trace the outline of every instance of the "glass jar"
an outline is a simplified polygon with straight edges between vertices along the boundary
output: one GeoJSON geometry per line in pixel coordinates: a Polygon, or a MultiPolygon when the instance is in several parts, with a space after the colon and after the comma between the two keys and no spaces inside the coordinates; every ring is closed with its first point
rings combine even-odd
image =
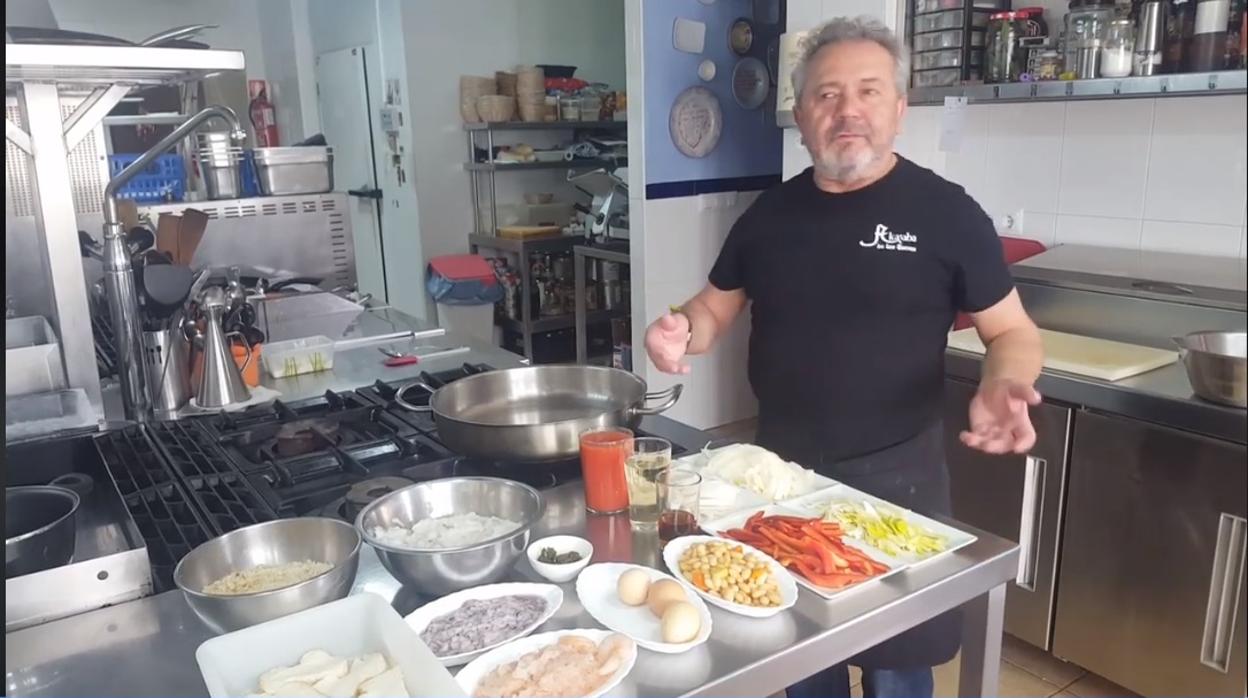
{"type": "Polygon", "coordinates": [[[561,120],[566,121],[577,121],[581,120],[581,98],[573,96],[565,96],[559,99],[559,115],[561,120]]]}
{"type": "Polygon", "coordinates": [[[1091,79],[1099,76],[1100,49],[1109,23],[1115,18],[1114,4],[1092,0],[1072,0],[1065,21],[1065,51],[1064,62],[1065,72],[1071,72],[1079,79],[1091,79]]]}
{"type": "Polygon", "coordinates": [[[1063,62],[1061,53],[1054,49],[1043,49],[1032,52],[1030,59],[1030,73],[1033,80],[1041,81],[1058,79],[1062,71],[1063,62]]]}
{"type": "Polygon", "coordinates": [[[1018,44],[1020,26],[1015,12],[1001,12],[992,14],[989,20],[985,56],[986,60],[985,83],[1004,83],[1016,81],[1023,69],[1017,65],[1019,57],[1022,53],[1018,44]]]}
{"type": "Polygon", "coordinates": [[[1107,26],[1100,54],[1100,76],[1111,78],[1130,77],[1132,70],[1135,39],[1134,21],[1126,18],[1111,20],[1107,26]]]}

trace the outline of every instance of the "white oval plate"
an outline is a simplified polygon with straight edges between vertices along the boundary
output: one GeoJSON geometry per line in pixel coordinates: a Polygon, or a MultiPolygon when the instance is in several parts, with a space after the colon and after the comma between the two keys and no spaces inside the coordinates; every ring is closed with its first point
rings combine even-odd
{"type": "MultiPolygon", "coordinates": [[[[478,682],[487,674],[502,664],[514,661],[526,654],[541,649],[567,635],[579,635],[598,643],[614,633],[612,631],[591,629],[574,629],[542,633],[519,639],[485,653],[461,669],[455,678],[461,688],[470,696],[474,694],[478,682]]],[[[632,669],[636,661],[637,653],[634,643],[625,663],[596,690],[581,698],[596,698],[616,687],[632,669]]]]}
{"type": "Polygon", "coordinates": [[[450,667],[462,665],[485,653],[531,633],[552,617],[563,603],[563,591],[559,586],[552,584],[526,583],[500,583],[471,588],[453,593],[431,602],[417,609],[405,617],[406,622],[419,636],[434,619],[453,612],[469,600],[495,598],[513,595],[532,595],[541,597],[547,602],[546,610],[531,624],[511,637],[475,651],[439,658],[443,666],[450,667]]]}
{"type": "Polygon", "coordinates": [[[658,570],[638,565],[615,563],[599,563],[588,567],[582,571],[576,585],[577,596],[585,610],[597,621],[608,628],[629,637],[642,647],[657,652],[671,654],[684,652],[705,642],[709,637],[712,626],[712,618],[706,605],[698,595],[687,594],[690,603],[698,609],[701,625],[699,633],[693,640],[683,643],[669,643],[661,640],[661,621],[652,614],[646,605],[630,606],[620,600],[617,593],[618,579],[626,570],[639,569],[644,571],[650,576],[651,582],[672,577],[658,570]]]}
{"type": "Polygon", "coordinates": [[[792,575],[775,560],[749,545],[711,536],[684,536],[672,540],[664,547],[663,554],[664,562],[670,570],[676,571],[675,578],[688,589],[694,592],[710,603],[740,615],[759,618],[769,617],[793,606],[797,599],[797,584],[792,575]],[[699,589],[679,573],[679,559],[686,549],[698,543],[710,543],[712,542],[727,543],[740,546],[746,551],[766,563],[779,588],[782,603],[775,607],[755,607],[728,601],[699,589]]]}

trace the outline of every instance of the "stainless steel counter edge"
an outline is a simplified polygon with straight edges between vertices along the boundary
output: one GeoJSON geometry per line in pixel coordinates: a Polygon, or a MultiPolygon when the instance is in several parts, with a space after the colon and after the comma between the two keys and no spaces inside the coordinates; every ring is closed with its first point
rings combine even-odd
{"type": "MultiPolygon", "coordinates": [[[[1248,443],[1248,414],[1243,410],[1207,402],[1192,394],[1183,367],[1178,363],[1117,382],[1112,382],[1048,370],[1043,371],[1036,385],[1038,391],[1047,399],[1055,400],[1079,407],[1105,412],[1238,443],[1248,443]]],[[[949,348],[946,353],[946,375],[973,382],[979,381],[983,360],[982,356],[949,348]]]]}
{"type": "MultiPolygon", "coordinates": [[[[950,608],[967,604],[963,677],[975,677],[984,661],[983,680],[995,685],[995,658],[999,655],[1000,615],[1003,586],[1017,571],[1018,546],[989,534],[962,526],[980,538],[967,548],[827,601],[802,589],[796,607],[767,619],[751,619],[712,607],[714,627],[706,644],[677,656],[640,651],[636,666],[616,693],[640,696],[766,696],[950,608]]],[[[7,695],[180,696],[205,694],[194,656],[198,646],[214,634],[192,612],[179,591],[155,596],[6,634],[7,695]]],[[[652,532],[630,532],[626,516],[586,518],[580,483],[570,483],[544,492],[548,513],[533,535],[573,532],[592,538],[598,561],[627,560],[658,566],[657,539],[652,532]]],[[[404,589],[383,569],[371,549],[364,549],[353,593],[374,592],[389,600],[402,615],[426,601],[404,589]]],[[[599,626],[580,605],[573,584],[564,584],[565,604],[541,630],[599,626]]],[[[523,556],[509,576],[514,580],[540,581],[523,556]]]]}

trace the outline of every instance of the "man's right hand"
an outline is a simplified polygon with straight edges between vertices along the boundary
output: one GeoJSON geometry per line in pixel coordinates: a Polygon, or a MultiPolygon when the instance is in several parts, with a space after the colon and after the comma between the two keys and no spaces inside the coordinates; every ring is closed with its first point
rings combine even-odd
{"type": "Polygon", "coordinates": [[[691,368],[682,362],[688,346],[691,328],[688,317],[681,313],[673,313],[669,312],[651,324],[647,329],[645,337],[645,345],[649,358],[660,371],[671,374],[688,374],[691,368]]]}

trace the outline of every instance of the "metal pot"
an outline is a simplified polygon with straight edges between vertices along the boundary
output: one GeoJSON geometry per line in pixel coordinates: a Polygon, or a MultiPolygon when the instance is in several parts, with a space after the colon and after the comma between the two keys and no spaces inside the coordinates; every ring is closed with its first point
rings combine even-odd
{"type": "Polygon", "coordinates": [[[53,485],[6,487],[6,579],[57,567],[71,561],[74,552],[76,529],[75,516],[80,504],[80,496],[72,490],[53,485]]]}
{"type": "Polygon", "coordinates": [[[680,385],[655,393],[647,393],[645,381],[630,372],[607,367],[551,365],[491,371],[462,378],[435,390],[419,381],[399,390],[395,401],[408,410],[432,412],[442,441],[459,454],[501,460],[541,461],[573,457],[579,453],[579,436],[586,431],[619,426],[635,428],[642,416],[659,414],[676,404],[684,387],[680,385]],[[414,384],[432,392],[428,406],[413,405],[404,399],[404,390],[414,384]],[[663,400],[658,406],[647,407],[648,401],[663,400]]]}
{"type": "Polygon", "coordinates": [[[1246,382],[1248,365],[1248,332],[1209,331],[1192,333],[1185,336],[1172,338],[1181,349],[1181,354],[1193,391],[1200,397],[1210,401],[1241,408],[1248,407],[1248,388],[1246,382]]]}

